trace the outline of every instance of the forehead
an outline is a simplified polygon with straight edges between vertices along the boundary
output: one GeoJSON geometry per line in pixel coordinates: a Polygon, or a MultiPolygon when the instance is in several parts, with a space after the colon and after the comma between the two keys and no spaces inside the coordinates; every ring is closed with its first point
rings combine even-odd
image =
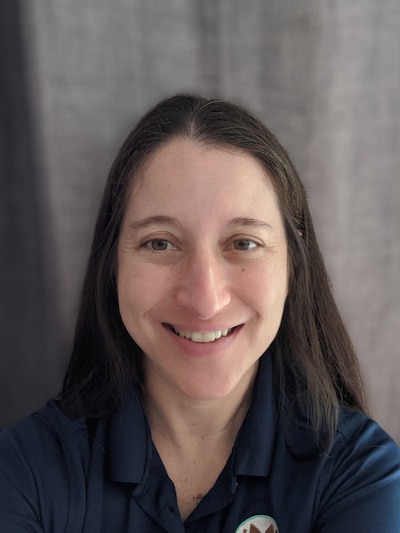
{"type": "Polygon", "coordinates": [[[154,186],[158,188],[166,188],[170,185],[190,186],[197,185],[201,188],[212,183],[216,189],[226,187],[241,186],[248,191],[260,187],[268,189],[270,193],[275,194],[273,179],[261,161],[250,153],[230,145],[207,144],[188,138],[175,138],[164,143],[147,156],[133,175],[130,190],[135,194],[154,186]]]}
{"type": "Polygon", "coordinates": [[[124,216],[125,226],[133,228],[143,227],[143,221],[173,220],[181,227],[189,228],[197,233],[217,231],[231,226],[234,221],[246,221],[242,225],[250,224],[272,229],[280,235],[284,233],[281,215],[276,194],[267,171],[259,160],[245,152],[222,146],[207,146],[191,140],[176,139],[163,145],[151,155],[135,174],[126,206],[124,216]]]}

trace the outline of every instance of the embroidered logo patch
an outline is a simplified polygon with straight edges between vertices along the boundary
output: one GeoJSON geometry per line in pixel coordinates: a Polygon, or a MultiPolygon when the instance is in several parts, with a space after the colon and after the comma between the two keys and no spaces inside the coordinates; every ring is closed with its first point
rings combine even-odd
{"type": "Polygon", "coordinates": [[[265,515],[257,515],[249,518],[240,524],[235,533],[279,533],[277,525],[274,519],[269,516],[265,515]]]}

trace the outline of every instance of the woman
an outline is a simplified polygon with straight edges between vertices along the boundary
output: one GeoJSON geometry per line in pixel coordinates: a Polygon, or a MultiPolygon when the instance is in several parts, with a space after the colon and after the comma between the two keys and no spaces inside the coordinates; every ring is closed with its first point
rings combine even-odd
{"type": "Polygon", "coordinates": [[[241,107],[223,101],[180,95],[162,101],[142,118],[122,147],[112,167],[101,204],[83,290],[72,355],[60,398],[0,436],[0,519],[6,532],[199,532],[338,533],[400,531],[400,455],[398,446],[367,415],[357,360],[335,304],[313,228],[305,191],[287,154],[267,128],[241,107]]]}

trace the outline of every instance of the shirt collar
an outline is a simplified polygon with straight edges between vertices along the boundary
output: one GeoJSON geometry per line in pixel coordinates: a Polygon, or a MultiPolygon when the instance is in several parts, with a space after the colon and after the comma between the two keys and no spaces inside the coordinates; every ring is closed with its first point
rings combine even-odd
{"type": "Polygon", "coordinates": [[[112,481],[132,483],[140,483],[143,479],[150,462],[152,451],[152,444],[150,430],[139,397],[134,391],[128,398],[122,409],[111,417],[108,427],[107,436],[107,458],[109,471],[112,481]]]}
{"type": "Polygon", "coordinates": [[[273,374],[272,353],[268,351],[261,357],[258,373],[255,384],[252,403],[238,435],[233,452],[234,456],[234,475],[268,476],[270,470],[276,435],[277,418],[273,387],[273,374]]]}

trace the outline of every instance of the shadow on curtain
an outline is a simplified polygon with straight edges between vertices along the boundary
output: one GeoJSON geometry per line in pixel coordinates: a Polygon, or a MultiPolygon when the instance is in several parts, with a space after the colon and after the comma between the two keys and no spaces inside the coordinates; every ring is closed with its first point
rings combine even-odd
{"type": "Polygon", "coordinates": [[[0,232],[1,252],[0,275],[0,344],[1,348],[0,369],[0,427],[10,423],[25,415],[56,392],[57,382],[61,372],[60,361],[54,358],[54,353],[59,349],[56,304],[53,292],[54,280],[50,262],[51,242],[45,219],[46,207],[43,201],[43,184],[40,177],[31,113],[26,72],[26,60],[21,31],[21,13],[19,3],[15,1],[7,1],[0,5],[0,57],[1,65],[0,104],[0,164],[1,182],[0,205],[0,232]]]}

